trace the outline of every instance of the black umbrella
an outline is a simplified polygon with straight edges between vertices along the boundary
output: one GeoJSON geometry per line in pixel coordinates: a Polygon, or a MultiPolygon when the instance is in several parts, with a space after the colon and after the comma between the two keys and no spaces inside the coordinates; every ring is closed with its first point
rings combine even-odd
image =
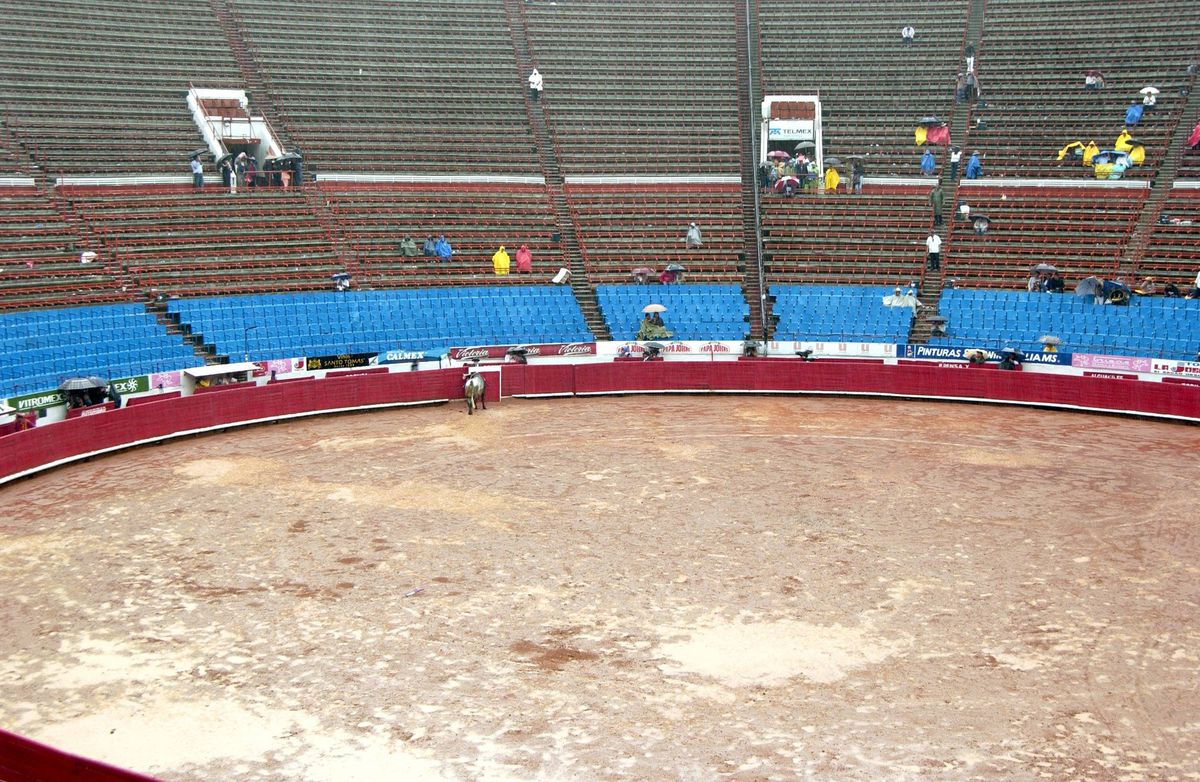
{"type": "Polygon", "coordinates": [[[939,126],[944,124],[936,115],[928,115],[923,117],[919,120],[919,124],[925,126],[939,126]]]}
{"type": "Polygon", "coordinates": [[[661,343],[651,341],[653,342],[648,342],[643,345],[645,355],[644,358],[656,358],[665,346],[661,343]]]}
{"type": "Polygon", "coordinates": [[[682,272],[686,271],[685,267],[677,263],[672,263],[667,266],[665,270],[669,272],[682,272]]]}
{"type": "Polygon", "coordinates": [[[95,376],[77,376],[65,379],[60,385],[58,390],[67,391],[76,391],[107,387],[108,381],[102,378],[95,376]]]}
{"type": "Polygon", "coordinates": [[[231,161],[235,157],[235,153],[227,152],[215,161],[216,166],[220,166],[227,161],[231,161]]]}
{"type": "Polygon", "coordinates": [[[506,349],[506,355],[525,356],[530,352],[528,348],[521,346],[516,346],[506,349]]]}
{"type": "Polygon", "coordinates": [[[1022,361],[1025,359],[1025,355],[1021,350],[1011,347],[1004,347],[999,353],[1000,356],[1005,357],[1010,357],[1018,361],[1022,361]]]}
{"type": "Polygon", "coordinates": [[[1056,266],[1042,262],[1033,267],[1032,271],[1036,273],[1045,272],[1053,273],[1058,271],[1056,266]]]}
{"type": "Polygon", "coordinates": [[[196,158],[209,152],[208,148],[200,148],[192,151],[188,154],[188,158],[191,159],[196,158]]]}

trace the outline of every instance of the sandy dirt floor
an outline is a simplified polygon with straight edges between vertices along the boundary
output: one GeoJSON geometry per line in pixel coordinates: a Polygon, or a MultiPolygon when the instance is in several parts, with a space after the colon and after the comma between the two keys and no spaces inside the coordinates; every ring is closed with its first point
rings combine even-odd
{"type": "Polygon", "coordinates": [[[69,467],[0,490],[0,725],[40,740],[176,782],[408,780],[1200,780],[1200,558],[1194,494],[1200,471],[1200,427],[1011,408],[845,399],[688,396],[506,401],[470,418],[462,404],[298,421],[149,447],[69,467]]]}

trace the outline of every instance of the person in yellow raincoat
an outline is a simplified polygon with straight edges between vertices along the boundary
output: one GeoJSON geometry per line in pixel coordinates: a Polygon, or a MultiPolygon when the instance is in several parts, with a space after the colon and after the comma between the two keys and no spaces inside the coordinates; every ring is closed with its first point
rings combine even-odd
{"type": "Polygon", "coordinates": [[[1075,141],[1068,144],[1058,151],[1057,160],[1062,161],[1069,155],[1076,156],[1074,155],[1082,156],[1084,145],[1079,141],[1075,141]]]}
{"type": "Polygon", "coordinates": [[[1135,144],[1130,147],[1128,153],[1132,165],[1143,165],[1145,160],[1145,150],[1143,145],[1135,144]]]}
{"type": "Polygon", "coordinates": [[[1134,137],[1127,130],[1123,130],[1117,138],[1114,145],[1115,150],[1128,153],[1132,149],[1132,145],[1128,142],[1134,137]]]}
{"type": "Polygon", "coordinates": [[[1089,141],[1084,149],[1082,159],[1082,164],[1088,167],[1092,167],[1092,160],[1095,155],[1099,153],[1099,148],[1094,141],[1089,141]]]}
{"type": "Polygon", "coordinates": [[[506,251],[504,246],[500,246],[498,250],[492,257],[493,268],[496,275],[505,275],[509,274],[511,262],[510,257],[506,251]]]}
{"type": "Polygon", "coordinates": [[[915,145],[920,146],[925,145],[927,141],[927,136],[928,130],[926,126],[919,126],[915,129],[914,133],[915,145]]]}
{"type": "Polygon", "coordinates": [[[824,188],[827,193],[835,193],[840,182],[840,176],[837,171],[833,166],[828,166],[824,176],[824,188]]]}

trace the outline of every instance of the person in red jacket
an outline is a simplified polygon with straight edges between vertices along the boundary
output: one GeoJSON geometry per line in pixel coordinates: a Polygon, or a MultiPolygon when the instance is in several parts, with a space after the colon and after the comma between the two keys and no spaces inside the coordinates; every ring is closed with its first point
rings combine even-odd
{"type": "Polygon", "coordinates": [[[532,272],[532,253],[526,244],[522,244],[518,250],[515,257],[516,263],[516,270],[518,273],[527,272],[532,272]]]}

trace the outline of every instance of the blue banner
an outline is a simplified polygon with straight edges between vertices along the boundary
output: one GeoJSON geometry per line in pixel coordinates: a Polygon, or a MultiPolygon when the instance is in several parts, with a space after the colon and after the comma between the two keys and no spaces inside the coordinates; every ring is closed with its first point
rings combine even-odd
{"type": "MultiPolygon", "coordinates": [[[[973,350],[982,349],[986,353],[988,361],[1001,361],[1001,356],[998,351],[984,348],[967,348],[943,346],[903,344],[897,346],[897,357],[922,360],[956,360],[967,361],[966,353],[973,350]]],[[[1071,365],[1071,353],[1025,352],[1025,357],[1022,363],[1029,364],[1056,365],[1071,365]]]]}

